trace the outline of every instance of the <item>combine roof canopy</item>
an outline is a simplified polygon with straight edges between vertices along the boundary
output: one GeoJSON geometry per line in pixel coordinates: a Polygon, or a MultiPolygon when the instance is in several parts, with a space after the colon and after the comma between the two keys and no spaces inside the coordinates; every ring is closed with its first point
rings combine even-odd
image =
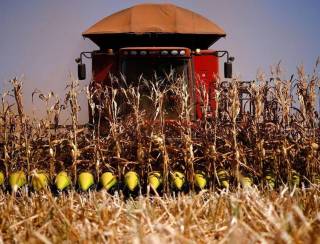
{"type": "Polygon", "coordinates": [[[226,35],[223,29],[204,17],[194,12],[171,4],[140,4],[118,12],[107,17],[98,22],[83,33],[83,36],[89,38],[99,46],[111,48],[129,46],[157,46],[161,45],[168,46],[184,46],[192,48],[207,48],[220,38],[226,35]]]}

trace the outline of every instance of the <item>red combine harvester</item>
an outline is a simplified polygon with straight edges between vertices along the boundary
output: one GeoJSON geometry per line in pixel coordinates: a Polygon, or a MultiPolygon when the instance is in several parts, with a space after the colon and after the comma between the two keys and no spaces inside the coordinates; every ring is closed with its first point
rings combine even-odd
{"type": "Polygon", "coordinates": [[[216,51],[207,49],[222,37],[226,36],[224,30],[214,23],[198,14],[186,9],[170,4],[142,4],[123,10],[101,20],[84,32],[83,37],[91,39],[101,50],[89,52],[82,52],[77,60],[78,64],[78,77],[80,81],[86,79],[86,70],[83,57],[92,59],[92,87],[101,85],[107,88],[111,83],[111,76],[122,77],[131,84],[137,83],[141,76],[146,80],[152,80],[155,74],[163,80],[173,69],[176,77],[183,75],[188,84],[191,99],[190,104],[194,104],[193,115],[195,119],[201,117],[201,103],[197,92],[204,86],[210,96],[210,103],[211,111],[215,109],[214,93],[216,80],[219,76],[219,58],[226,56],[224,67],[224,78],[232,78],[232,62],[234,58],[229,55],[228,51],[216,51]]]}

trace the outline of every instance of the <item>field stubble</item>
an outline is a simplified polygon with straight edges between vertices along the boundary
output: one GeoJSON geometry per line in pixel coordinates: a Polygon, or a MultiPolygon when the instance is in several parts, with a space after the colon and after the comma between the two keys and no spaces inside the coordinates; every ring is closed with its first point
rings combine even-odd
{"type": "Polygon", "coordinates": [[[198,194],[156,197],[141,196],[134,200],[125,201],[118,195],[111,196],[104,191],[81,194],[73,192],[55,198],[50,192],[46,193],[29,195],[21,192],[19,197],[10,196],[1,194],[0,217],[0,228],[2,241],[58,243],[62,241],[79,241],[84,243],[96,241],[117,243],[121,242],[140,243],[166,243],[170,242],[183,243],[222,243],[226,242],[237,243],[259,242],[264,243],[319,243],[320,220],[319,207],[320,200],[319,189],[307,190],[298,190],[293,194],[283,189],[282,193],[272,192],[262,193],[255,188],[244,190],[240,189],[233,193],[223,192],[202,192],[198,194]]]}

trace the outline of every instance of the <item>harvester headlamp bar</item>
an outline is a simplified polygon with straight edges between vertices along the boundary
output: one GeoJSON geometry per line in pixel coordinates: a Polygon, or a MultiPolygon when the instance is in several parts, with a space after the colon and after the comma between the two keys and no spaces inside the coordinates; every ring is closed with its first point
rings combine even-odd
{"type": "Polygon", "coordinates": [[[120,53],[125,56],[148,56],[146,55],[155,56],[189,56],[188,53],[189,53],[187,50],[183,49],[167,49],[169,50],[163,49],[152,49],[150,50],[146,49],[147,50],[141,49],[134,49],[132,50],[128,49],[124,49],[126,50],[121,50],[120,53]]]}

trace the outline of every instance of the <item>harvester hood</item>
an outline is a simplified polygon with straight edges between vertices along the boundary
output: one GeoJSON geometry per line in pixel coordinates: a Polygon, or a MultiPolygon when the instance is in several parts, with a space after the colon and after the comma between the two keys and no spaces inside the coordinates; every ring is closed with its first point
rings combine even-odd
{"type": "Polygon", "coordinates": [[[224,30],[211,21],[196,13],[186,9],[170,4],[140,4],[121,11],[104,18],[95,24],[83,33],[83,36],[89,38],[101,48],[113,48],[131,46],[183,46],[191,48],[201,48],[206,49],[220,38],[226,36],[224,30]]]}

